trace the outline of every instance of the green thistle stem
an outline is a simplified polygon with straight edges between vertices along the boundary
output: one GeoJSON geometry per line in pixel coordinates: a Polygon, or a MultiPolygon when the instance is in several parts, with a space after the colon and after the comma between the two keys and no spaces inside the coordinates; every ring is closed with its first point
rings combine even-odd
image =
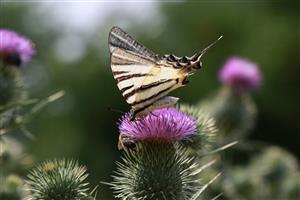
{"type": "Polygon", "coordinates": [[[20,101],[24,96],[23,88],[23,84],[20,73],[19,74],[19,69],[13,68],[15,67],[6,66],[2,64],[0,64],[0,111],[2,111],[5,106],[12,104],[16,101],[20,101]]]}

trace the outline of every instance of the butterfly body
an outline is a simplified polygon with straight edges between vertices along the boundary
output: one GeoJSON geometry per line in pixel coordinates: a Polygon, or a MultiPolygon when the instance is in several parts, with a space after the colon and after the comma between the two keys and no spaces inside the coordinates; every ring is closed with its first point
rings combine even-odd
{"type": "Polygon", "coordinates": [[[174,105],[178,99],[164,98],[170,92],[187,84],[187,77],[197,70],[201,68],[201,64],[200,59],[204,52],[197,53],[191,57],[178,57],[174,55],[166,55],[161,57],[145,47],[135,40],[119,27],[113,27],[110,32],[109,37],[109,46],[111,54],[111,67],[114,78],[118,81],[117,85],[127,103],[131,106],[132,120],[133,120],[137,117],[141,117],[158,108],[167,107],[174,105]]]}

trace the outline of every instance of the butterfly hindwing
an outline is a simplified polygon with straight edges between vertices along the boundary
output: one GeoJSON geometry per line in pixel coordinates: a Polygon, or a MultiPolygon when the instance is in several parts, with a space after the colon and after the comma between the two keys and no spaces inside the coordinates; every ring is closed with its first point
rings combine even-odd
{"type": "Polygon", "coordinates": [[[155,63],[148,60],[145,60],[130,52],[118,48],[112,53],[111,58],[111,66],[114,78],[117,80],[117,84],[119,89],[122,93],[127,102],[127,103],[131,104],[135,101],[132,97],[137,89],[140,88],[143,82],[146,77],[153,76],[150,72],[153,67],[155,63]]]}
{"type": "Polygon", "coordinates": [[[137,104],[149,105],[153,103],[155,101],[159,99],[178,87],[180,86],[177,83],[178,73],[173,69],[169,67],[166,67],[162,65],[156,65],[156,67],[153,67],[149,73],[153,75],[152,76],[148,76],[144,79],[140,88],[135,98],[136,103],[135,107],[142,107],[137,104]]]}
{"type": "Polygon", "coordinates": [[[164,96],[156,100],[151,104],[142,108],[138,109],[133,109],[132,112],[132,117],[140,117],[145,115],[157,109],[169,107],[175,105],[179,99],[179,98],[168,96],[164,96]]]}
{"type": "Polygon", "coordinates": [[[140,108],[145,105],[149,105],[167,93],[176,83],[172,76],[168,77],[166,72],[163,67],[160,66],[155,63],[148,60],[145,60],[129,52],[120,49],[116,49],[113,53],[111,57],[111,66],[114,78],[118,81],[117,85],[122,94],[128,103],[134,108],[140,108]]]}

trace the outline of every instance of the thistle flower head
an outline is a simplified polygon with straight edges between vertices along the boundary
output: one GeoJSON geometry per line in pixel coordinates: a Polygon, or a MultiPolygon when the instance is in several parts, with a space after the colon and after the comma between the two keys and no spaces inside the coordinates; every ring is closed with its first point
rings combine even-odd
{"type": "Polygon", "coordinates": [[[138,141],[149,140],[157,140],[169,142],[174,142],[183,140],[187,139],[191,136],[196,133],[197,129],[197,125],[194,119],[190,116],[185,113],[174,108],[165,108],[156,110],[149,114],[143,118],[132,121],[130,119],[130,114],[128,113],[123,116],[120,121],[119,127],[120,133],[128,137],[138,141]]]}
{"type": "Polygon", "coordinates": [[[27,38],[11,30],[5,29],[0,29],[0,59],[4,61],[7,64],[17,65],[18,66],[29,61],[35,52],[32,42],[27,38]]]}
{"type": "Polygon", "coordinates": [[[262,79],[261,73],[259,70],[257,65],[246,59],[241,58],[237,57],[231,57],[226,61],[224,65],[221,69],[219,73],[219,78],[223,84],[227,85],[231,87],[240,91],[249,91],[258,89],[261,85],[262,79]]]}
{"type": "Polygon", "coordinates": [[[74,199],[78,200],[87,199],[89,196],[88,192],[89,190],[88,183],[85,181],[87,177],[86,169],[84,166],[80,166],[76,161],[70,160],[55,160],[45,162],[33,169],[28,176],[28,180],[26,182],[30,193],[27,199],[30,200],[48,199],[55,200],[67,200],[74,199]]]}

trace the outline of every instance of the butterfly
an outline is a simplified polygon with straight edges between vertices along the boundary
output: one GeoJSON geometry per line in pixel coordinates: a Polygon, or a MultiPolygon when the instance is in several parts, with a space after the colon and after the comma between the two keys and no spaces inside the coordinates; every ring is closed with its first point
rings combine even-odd
{"type": "Polygon", "coordinates": [[[113,27],[110,32],[108,40],[111,57],[111,67],[114,79],[117,81],[117,85],[126,101],[131,107],[131,120],[142,117],[156,109],[160,108],[169,107],[175,104],[180,99],[175,97],[166,96],[168,93],[178,88],[185,86],[188,82],[186,78],[197,70],[201,68],[202,64],[200,60],[207,50],[217,42],[222,36],[203,50],[190,57],[185,56],[181,57],[178,57],[172,54],[161,56],[157,55],[134,39],[127,33],[119,27],[113,27]]]}

